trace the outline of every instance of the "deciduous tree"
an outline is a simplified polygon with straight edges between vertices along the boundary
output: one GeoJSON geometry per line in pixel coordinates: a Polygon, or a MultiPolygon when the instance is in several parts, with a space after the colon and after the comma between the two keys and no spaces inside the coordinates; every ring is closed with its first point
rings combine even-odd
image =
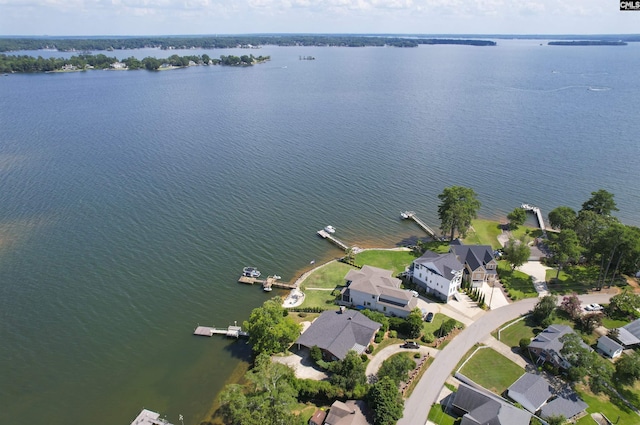
{"type": "Polygon", "coordinates": [[[512,239],[511,239],[505,244],[503,252],[507,261],[508,261],[511,266],[512,270],[522,265],[527,261],[531,254],[531,250],[525,243],[512,239]]]}
{"type": "Polygon", "coordinates": [[[549,222],[552,227],[560,230],[565,229],[572,229],[575,223],[577,216],[576,212],[571,208],[567,206],[560,206],[550,211],[548,215],[549,222]]]}
{"type": "Polygon", "coordinates": [[[570,229],[565,229],[556,234],[551,234],[549,247],[557,264],[557,272],[556,279],[558,279],[560,271],[567,262],[578,259],[582,250],[579,240],[575,232],[570,229]]]}
{"type": "Polygon", "coordinates": [[[582,211],[592,211],[599,215],[606,216],[610,216],[612,211],[619,211],[614,200],[614,195],[611,193],[603,189],[599,190],[591,193],[591,198],[582,204],[582,211]]]}
{"type": "Polygon", "coordinates": [[[580,316],[582,312],[581,303],[576,293],[568,296],[563,297],[563,299],[559,308],[568,314],[571,319],[574,320],[580,316]]]}
{"type": "Polygon", "coordinates": [[[507,215],[507,219],[509,220],[509,228],[513,230],[517,229],[520,226],[526,221],[526,211],[522,208],[517,208],[507,215]]]}
{"type": "Polygon", "coordinates": [[[417,364],[409,357],[408,353],[399,353],[383,361],[382,365],[378,371],[377,376],[380,380],[384,377],[388,377],[393,380],[397,386],[402,381],[406,381],[408,377],[408,372],[414,369],[417,364]]]}
{"type": "Polygon", "coordinates": [[[636,352],[631,352],[633,353],[623,355],[615,364],[615,377],[620,382],[627,385],[633,385],[636,381],[640,379],[640,355],[636,352]]]}
{"type": "Polygon", "coordinates": [[[536,325],[542,325],[546,326],[545,321],[552,320],[552,316],[555,310],[556,306],[557,300],[556,296],[552,295],[548,295],[541,298],[534,308],[532,312],[531,317],[533,321],[536,325]]]}
{"type": "Polygon", "coordinates": [[[287,312],[282,305],[282,300],[279,296],[265,302],[262,307],[255,308],[251,313],[249,320],[244,322],[243,326],[249,334],[249,340],[252,345],[254,353],[259,354],[261,353],[272,354],[284,351],[296,340],[300,333],[300,325],[290,318],[285,316],[287,312]]]}

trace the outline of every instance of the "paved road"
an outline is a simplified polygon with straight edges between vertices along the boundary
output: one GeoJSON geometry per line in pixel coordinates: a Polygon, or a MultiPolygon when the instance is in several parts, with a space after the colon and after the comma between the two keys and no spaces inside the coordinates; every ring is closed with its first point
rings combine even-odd
{"type": "MultiPolygon", "coordinates": [[[[535,298],[529,298],[489,312],[481,317],[455,337],[438,355],[419,381],[410,398],[405,401],[404,416],[397,425],[422,425],[426,423],[430,407],[437,402],[437,398],[446,380],[451,374],[458,363],[467,351],[475,344],[483,340],[495,329],[504,323],[516,318],[532,309],[539,300],[535,298]]],[[[582,303],[606,303],[613,294],[594,294],[590,295],[579,296],[582,303]]]]}

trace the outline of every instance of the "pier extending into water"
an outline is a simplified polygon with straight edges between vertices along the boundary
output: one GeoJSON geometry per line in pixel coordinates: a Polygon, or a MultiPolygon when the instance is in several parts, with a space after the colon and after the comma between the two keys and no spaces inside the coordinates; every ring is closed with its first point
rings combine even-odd
{"type": "Polygon", "coordinates": [[[229,326],[225,329],[223,328],[219,328],[203,326],[198,326],[194,331],[194,335],[211,337],[215,334],[238,338],[242,336],[243,337],[247,337],[250,335],[248,333],[242,330],[240,326],[229,326]]]}
{"type": "Polygon", "coordinates": [[[536,215],[538,222],[540,228],[543,232],[547,230],[545,225],[543,216],[539,207],[533,206],[529,204],[522,204],[521,207],[522,208],[526,211],[528,211],[532,212],[536,215]]]}
{"type": "Polygon", "coordinates": [[[437,238],[435,231],[427,225],[424,221],[417,217],[416,213],[412,211],[406,211],[401,213],[401,218],[404,219],[409,219],[413,220],[416,224],[433,238],[437,238]]]}
{"type": "Polygon", "coordinates": [[[323,229],[318,231],[317,234],[323,238],[328,240],[333,243],[340,248],[345,251],[349,251],[349,246],[332,235],[323,229]]]}
{"type": "Polygon", "coordinates": [[[262,285],[263,289],[268,291],[273,288],[286,289],[294,289],[298,287],[295,284],[282,282],[279,276],[268,276],[267,279],[260,279],[252,277],[241,275],[238,280],[239,283],[250,284],[250,285],[257,284],[262,285]]]}

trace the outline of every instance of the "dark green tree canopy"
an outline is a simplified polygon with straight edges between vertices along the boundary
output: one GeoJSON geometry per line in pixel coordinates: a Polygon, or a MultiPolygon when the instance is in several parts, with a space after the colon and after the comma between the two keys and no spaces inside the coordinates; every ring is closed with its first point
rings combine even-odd
{"type": "Polygon", "coordinates": [[[577,216],[576,212],[571,208],[567,206],[560,206],[550,211],[548,215],[549,222],[552,227],[560,230],[565,229],[571,229],[574,227],[577,216]]]}
{"type": "Polygon", "coordinates": [[[509,228],[513,230],[517,229],[520,226],[526,221],[526,211],[522,208],[516,208],[506,216],[509,221],[509,228]]]}
{"type": "Polygon", "coordinates": [[[395,425],[399,419],[403,417],[403,407],[404,403],[396,384],[388,377],[383,377],[370,388],[367,397],[368,403],[373,412],[374,420],[374,425],[395,425]]]}
{"type": "Polygon", "coordinates": [[[481,205],[474,190],[472,189],[460,186],[452,186],[445,189],[438,197],[441,202],[438,208],[438,214],[441,221],[441,231],[450,233],[450,237],[453,241],[456,232],[465,237],[473,219],[477,218],[477,213],[481,205]]]}
{"type": "Polygon", "coordinates": [[[545,323],[546,320],[551,318],[555,310],[557,302],[556,296],[552,295],[548,295],[541,298],[534,308],[532,312],[532,319],[535,324],[540,325],[546,326],[549,325],[545,323]]]}
{"type": "Polygon", "coordinates": [[[582,211],[592,211],[599,215],[606,216],[610,216],[612,211],[619,211],[614,200],[614,195],[611,193],[603,189],[591,193],[592,197],[584,203],[582,205],[582,211]]]}
{"type": "Polygon", "coordinates": [[[522,265],[527,261],[531,254],[531,251],[528,245],[520,241],[511,239],[505,244],[503,252],[507,260],[511,266],[512,270],[522,265]]]}
{"type": "Polygon", "coordinates": [[[284,351],[298,338],[300,331],[300,326],[292,319],[286,316],[287,311],[282,305],[282,300],[279,296],[265,302],[262,307],[258,307],[252,311],[249,320],[244,322],[243,326],[249,334],[249,340],[253,347],[253,351],[258,354],[263,353],[272,354],[284,351]]]}
{"type": "Polygon", "coordinates": [[[409,353],[398,353],[389,358],[384,360],[377,374],[378,380],[388,376],[397,385],[402,381],[406,381],[408,377],[408,372],[412,370],[417,366],[414,360],[410,357],[409,353]]]}

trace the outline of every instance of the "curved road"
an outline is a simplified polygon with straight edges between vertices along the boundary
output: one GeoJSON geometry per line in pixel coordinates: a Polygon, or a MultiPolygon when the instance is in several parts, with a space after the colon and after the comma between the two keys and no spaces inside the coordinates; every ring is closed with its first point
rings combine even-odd
{"type": "MultiPolygon", "coordinates": [[[[429,367],[418,383],[411,396],[405,402],[404,417],[398,421],[398,425],[423,425],[427,422],[428,413],[432,405],[437,402],[437,398],[447,378],[451,375],[459,361],[472,346],[487,337],[490,333],[501,325],[522,315],[531,310],[539,300],[538,298],[529,298],[500,308],[489,312],[467,327],[459,334],[436,356],[434,361],[429,367]]],[[[598,303],[606,303],[613,294],[595,294],[578,296],[583,304],[598,303]]]]}

